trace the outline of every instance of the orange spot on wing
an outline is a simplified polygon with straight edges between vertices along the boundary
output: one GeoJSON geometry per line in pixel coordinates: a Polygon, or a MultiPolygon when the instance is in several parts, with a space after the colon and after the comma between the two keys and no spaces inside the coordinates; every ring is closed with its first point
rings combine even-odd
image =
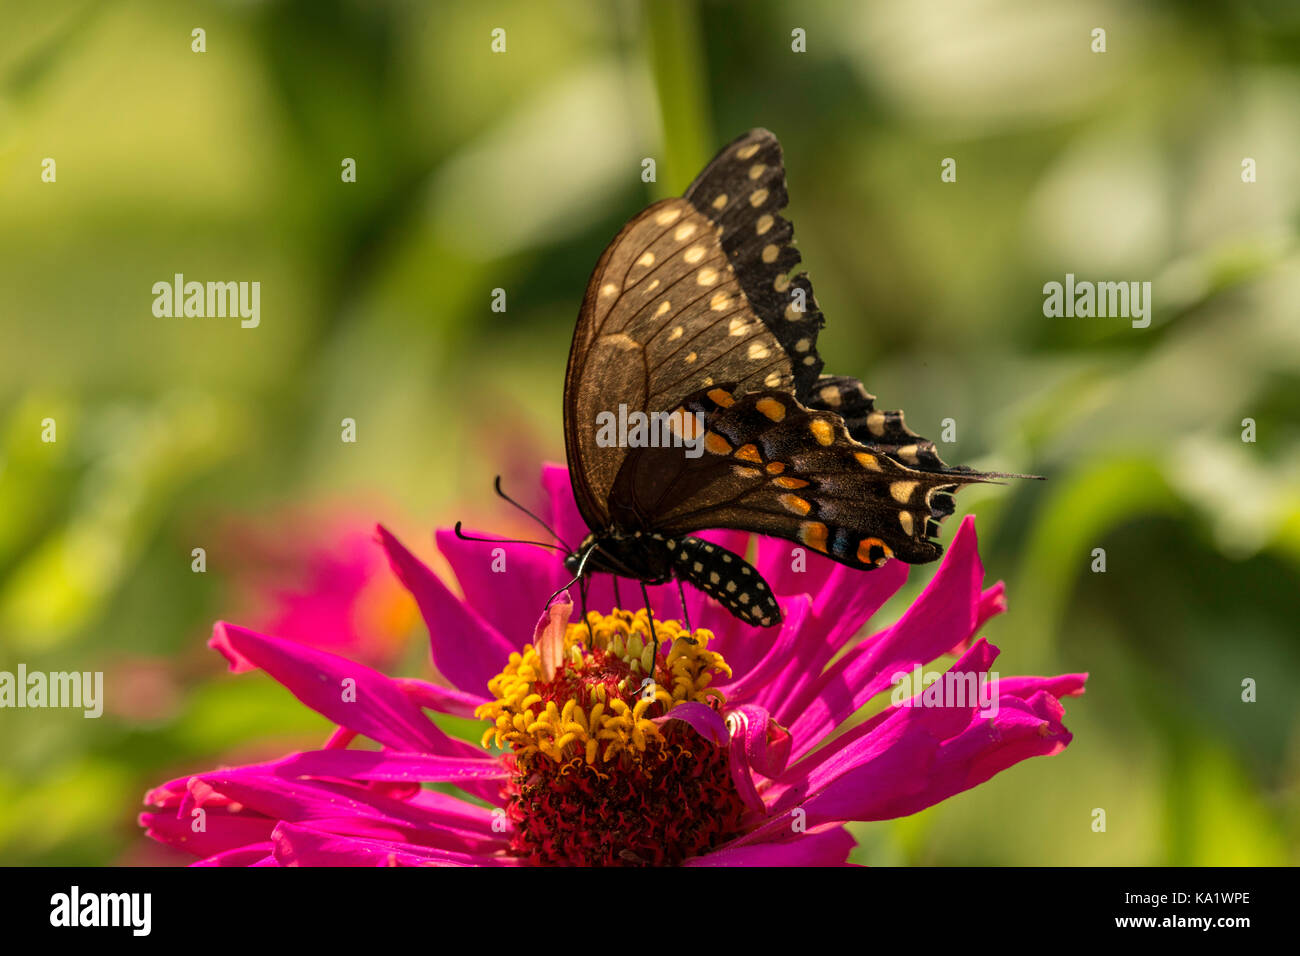
{"type": "Polygon", "coordinates": [[[785,494],[778,497],[780,502],[787,510],[805,517],[811,510],[811,506],[808,501],[793,494],[785,494]]]}
{"type": "Polygon", "coordinates": [[[680,406],[668,415],[668,425],[671,432],[684,440],[694,440],[697,436],[697,418],[683,406],[680,406]]]}
{"type": "Polygon", "coordinates": [[[869,537],[862,540],[857,550],[858,560],[865,564],[881,564],[883,560],[893,556],[892,549],[878,538],[869,537]],[[871,556],[872,549],[879,547],[884,555],[878,559],[871,556]]]}
{"type": "Polygon", "coordinates": [[[809,426],[811,432],[820,445],[827,446],[832,444],[834,440],[834,432],[832,426],[826,421],[817,419],[812,421],[809,426]]]}
{"type": "Polygon", "coordinates": [[[820,522],[805,522],[800,527],[800,540],[809,547],[822,553],[826,553],[829,531],[826,525],[820,522]]]}
{"type": "Polygon", "coordinates": [[[714,454],[721,455],[725,455],[731,453],[732,447],[727,440],[715,432],[709,432],[706,434],[704,444],[707,451],[714,454]]]}

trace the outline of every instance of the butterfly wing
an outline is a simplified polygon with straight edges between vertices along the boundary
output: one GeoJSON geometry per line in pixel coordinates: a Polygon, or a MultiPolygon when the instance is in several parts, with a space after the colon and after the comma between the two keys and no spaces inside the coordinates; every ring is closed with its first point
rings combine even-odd
{"type": "Polygon", "coordinates": [[[766,325],[791,361],[794,395],[807,404],[824,364],[816,349],[817,336],[824,323],[806,272],[791,277],[789,272],[801,262],[801,255],[793,243],[793,225],[779,213],[789,203],[782,149],[774,134],[762,128],[749,131],[722,149],[687,189],[684,198],[711,222],[753,313],[766,325]]]}
{"type": "Polygon", "coordinates": [[[805,271],[791,277],[789,273],[802,259],[793,242],[793,225],[779,213],[789,201],[781,145],[773,133],[756,128],[737,138],[721,151],[690,186],[684,196],[700,211],[713,214],[713,221],[721,229],[720,238],[755,314],[770,328],[792,360],[796,398],[807,407],[840,413],[854,440],[921,470],[967,472],[967,468],[949,468],[939,457],[933,444],[905,427],[902,411],[876,411],[874,398],[856,378],[820,374],[825,363],[817,351],[817,337],[825,322],[805,271]]]}
{"type": "MultiPolygon", "coordinates": [[[[872,454],[927,473],[950,476],[950,481],[936,485],[924,478],[930,513],[915,526],[929,539],[938,533],[938,522],[955,510],[952,494],[961,483],[997,477],[944,463],[932,443],[906,427],[902,411],[879,411],[874,406],[875,399],[857,378],[822,374],[824,363],[817,349],[817,335],[825,324],[807,273],[788,274],[802,259],[793,244],[793,225],[780,214],[788,199],[782,149],[775,135],[764,129],[753,129],[725,146],[688,189],[685,196],[700,211],[714,210],[722,242],[756,315],[770,328],[791,360],[796,401],[810,410],[831,412],[842,417],[850,438],[872,454]]],[[[917,555],[909,560],[929,560],[942,554],[942,548],[932,541],[931,546],[901,551],[917,555]]]]}
{"type": "Polygon", "coordinates": [[[933,513],[933,499],[954,481],[951,476],[912,469],[854,440],[838,413],[804,407],[787,391],[766,388],[739,395],[724,387],[712,387],[684,401],[686,411],[700,414],[705,425],[702,455],[694,459],[673,448],[631,448],[609,501],[613,519],[625,526],[650,526],[663,535],[682,535],[705,527],[724,527],[771,535],[796,542],[861,570],[876,567],[892,556],[913,564],[937,559],[942,548],[928,537],[926,525],[933,513]]]}
{"type": "Polygon", "coordinates": [[[585,521],[593,528],[607,527],[611,516],[606,503],[629,450],[601,439],[600,418],[627,412],[673,413],[685,397],[713,385],[721,375],[741,389],[793,387],[792,363],[782,345],[749,305],[733,265],[719,240],[720,227],[684,199],[670,199],[654,204],[630,222],[605,251],[591,276],[571,348],[565,383],[565,423],[566,449],[576,497],[585,521]]]}
{"type": "Polygon", "coordinates": [[[565,393],[566,446],[579,508],[593,529],[615,525],[679,533],[722,527],[766,533],[802,543],[854,567],[874,567],[891,555],[912,563],[934,560],[943,550],[932,538],[939,520],[952,511],[951,489],[989,476],[944,465],[930,443],[906,430],[901,413],[875,411],[872,398],[855,379],[823,375],[816,340],[824,321],[806,274],[788,275],[802,258],[792,244],[793,226],[779,214],[788,199],[780,145],[772,133],[752,130],[724,148],[680,198],[654,204],[626,226],[602,256],[589,283],[569,359],[565,393]],[[630,448],[599,441],[598,415],[617,412],[620,406],[649,413],[700,412],[706,427],[705,454],[691,459],[682,448],[630,448]]]}

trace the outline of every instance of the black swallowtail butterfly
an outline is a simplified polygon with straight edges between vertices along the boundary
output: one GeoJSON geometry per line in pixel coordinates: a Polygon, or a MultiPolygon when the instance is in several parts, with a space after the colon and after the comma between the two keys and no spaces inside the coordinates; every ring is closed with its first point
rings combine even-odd
{"type": "Polygon", "coordinates": [[[707,529],[733,529],[784,538],[855,568],[871,571],[892,557],[912,564],[934,561],[943,553],[935,537],[941,520],[954,511],[953,492],[962,484],[1015,476],[947,466],[931,443],[905,427],[902,411],[878,411],[861,381],[825,374],[815,341],[824,321],[806,273],[789,275],[802,258],[792,244],[793,227],[780,213],[788,201],[781,147],[772,132],[755,128],[723,148],[681,197],[654,203],[627,224],[602,254],[590,278],[571,347],[564,386],[564,428],[569,472],[578,508],[591,532],[564,561],[585,594],[586,576],[605,572],[639,581],[649,609],[645,585],[689,581],[748,624],[764,627],[780,623],[782,614],[766,581],[741,556],[692,534],[707,529]]]}
{"type": "Polygon", "coordinates": [[[856,379],[824,374],[816,340],[824,321],[806,273],[789,276],[802,257],[792,244],[792,225],[779,214],[788,201],[781,146],[772,132],[755,128],[723,148],[682,196],[653,204],[628,223],[602,254],[590,279],[570,350],[564,389],[564,426],[569,469],[576,501],[591,533],[565,563],[578,580],[600,571],[650,584],[689,581],[748,624],[769,627],[782,619],[768,584],[742,557],[691,534],[704,529],[728,528],[785,538],[855,568],[871,570],[891,558],[923,564],[941,556],[937,524],[954,510],[952,491],[966,483],[1004,476],[944,465],[933,444],[906,428],[901,411],[876,411],[873,398],[856,379]],[[612,420],[631,421],[643,415],[614,442],[612,420]]]}

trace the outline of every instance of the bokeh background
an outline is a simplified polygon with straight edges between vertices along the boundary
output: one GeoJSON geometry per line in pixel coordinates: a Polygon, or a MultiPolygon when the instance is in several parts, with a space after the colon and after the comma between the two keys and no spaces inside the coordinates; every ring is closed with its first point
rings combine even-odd
{"type": "Polygon", "coordinates": [[[821,352],[932,438],[946,417],[958,426],[947,460],[1049,478],[963,492],[960,509],[976,513],[989,580],[1006,579],[1011,611],[988,625],[1003,673],[1092,672],[1086,696],[1066,702],[1075,743],[907,820],[858,827],[857,861],[878,864],[1275,864],[1300,862],[1300,649],[1300,7],[1286,0],[1207,3],[1005,0],[766,3],[253,1],[2,3],[0,34],[0,670],[104,670],[108,711],[97,721],[69,711],[0,711],[0,863],[170,863],[134,826],[142,791],[176,774],[320,744],[327,725],[263,675],[229,676],[204,641],[218,617],[318,641],[405,674],[427,675],[426,633],[368,539],[381,520],[432,561],[435,525],[513,526],[490,493],[494,473],[527,499],[542,461],[563,459],[559,397],[569,338],[590,268],[619,226],[651,200],[680,192],[715,150],[751,125],[772,128],[785,145],[796,235],[828,321],[821,352]],[[1042,285],[1065,275],[1154,283],[1154,321],[1044,318],[1042,285]],[[260,281],[262,323],[153,317],[151,285],[180,272],[193,279],[260,281]],[[943,158],[957,159],[957,183],[939,181],[943,158]],[[657,182],[641,182],[642,158],[656,158],[657,182]],[[1258,702],[1242,703],[1242,679],[1258,681],[1258,702]],[[57,443],[40,441],[44,418],[57,420],[57,443]],[[57,182],[41,182],[43,158],[57,160],[57,182]],[[494,288],[507,290],[507,312],[490,310],[494,288]],[[340,181],[345,157],[356,159],[357,182],[340,181]],[[1092,29],[1105,29],[1107,52],[1092,53],[1092,29]],[[346,417],[357,421],[357,442],[339,440],[346,417]],[[1093,548],[1106,549],[1107,572],[1092,572],[1093,548]],[[206,53],[191,51],[193,28],[206,30],[206,53]],[[496,27],[506,29],[506,53],[489,49],[496,27]],[[1107,811],[1107,832],[1092,831],[1093,808],[1107,811]],[[793,29],[806,30],[806,53],[791,51],[793,29]],[[1242,442],[1243,418],[1256,421],[1257,442],[1242,442]],[[1257,182],[1240,178],[1245,157],[1257,161],[1257,182]],[[192,570],[193,548],[206,549],[206,572],[192,570]]]}

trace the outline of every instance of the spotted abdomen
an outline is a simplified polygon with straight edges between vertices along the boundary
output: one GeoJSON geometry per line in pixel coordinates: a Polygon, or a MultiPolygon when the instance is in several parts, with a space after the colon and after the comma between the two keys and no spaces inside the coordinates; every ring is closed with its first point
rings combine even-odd
{"type": "Polygon", "coordinates": [[[724,548],[699,538],[687,536],[671,542],[675,576],[692,584],[716,600],[735,615],[753,626],[765,627],[781,623],[782,615],[770,588],[757,571],[742,558],[724,548]]]}

